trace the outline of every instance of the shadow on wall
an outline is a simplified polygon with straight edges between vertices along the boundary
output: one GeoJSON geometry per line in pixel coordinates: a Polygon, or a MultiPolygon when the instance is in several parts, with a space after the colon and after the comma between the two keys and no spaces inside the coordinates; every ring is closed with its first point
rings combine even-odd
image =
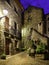
{"type": "Polygon", "coordinates": [[[47,46],[47,42],[49,37],[45,36],[45,35],[40,33],[35,29],[33,29],[31,38],[34,40],[37,40],[39,38],[41,41],[42,42],[46,44],[47,46]]]}

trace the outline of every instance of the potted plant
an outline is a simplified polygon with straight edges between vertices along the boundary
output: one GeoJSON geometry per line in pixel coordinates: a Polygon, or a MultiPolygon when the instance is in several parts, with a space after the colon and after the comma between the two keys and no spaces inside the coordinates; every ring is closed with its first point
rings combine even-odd
{"type": "Polygon", "coordinates": [[[45,49],[45,44],[44,43],[40,43],[38,46],[37,44],[36,53],[40,54],[44,53],[45,49]]]}
{"type": "Polygon", "coordinates": [[[1,59],[6,59],[6,54],[2,54],[1,57],[1,59]]]}

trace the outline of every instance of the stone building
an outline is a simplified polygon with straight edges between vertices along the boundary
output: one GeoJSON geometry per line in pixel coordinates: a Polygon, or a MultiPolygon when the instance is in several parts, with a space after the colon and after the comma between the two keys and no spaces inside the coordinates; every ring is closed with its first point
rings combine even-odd
{"type": "MultiPolygon", "coordinates": [[[[48,35],[44,32],[46,32],[46,25],[45,27],[46,24],[45,23],[46,21],[43,10],[44,9],[32,6],[29,6],[24,12],[24,25],[22,29],[22,43],[23,41],[24,45],[27,45],[27,41],[30,39],[35,41],[36,40],[40,39],[42,42],[47,44],[47,38],[49,38],[45,35],[48,35]]],[[[48,21],[47,20],[47,22],[48,22],[48,21]]],[[[48,27],[47,26],[47,28],[48,28],[48,27]]]]}
{"type": "Polygon", "coordinates": [[[46,33],[49,38],[49,14],[46,14],[46,33]]]}
{"type": "MultiPolygon", "coordinates": [[[[33,6],[30,7],[24,12],[24,24],[28,25],[28,24],[31,26],[35,29],[38,30],[38,27],[41,23],[43,21],[43,10],[41,8],[33,7],[33,6]],[[27,24],[27,23],[29,23],[27,24]],[[38,25],[39,24],[39,25],[38,25]]],[[[41,33],[42,33],[42,30],[41,30],[41,33]]]]}
{"type": "Polygon", "coordinates": [[[9,54],[15,54],[16,53],[16,48],[19,48],[20,45],[20,42],[21,42],[21,26],[23,25],[21,24],[21,13],[23,9],[22,9],[22,7],[19,7],[20,5],[18,1],[16,2],[14,0],[0,0],[0,50],[1,52],[0,53],[5,53],[5,54],[9,55],[9,54]],[[2,50],[2,51],[1,51],[2,50]]]}

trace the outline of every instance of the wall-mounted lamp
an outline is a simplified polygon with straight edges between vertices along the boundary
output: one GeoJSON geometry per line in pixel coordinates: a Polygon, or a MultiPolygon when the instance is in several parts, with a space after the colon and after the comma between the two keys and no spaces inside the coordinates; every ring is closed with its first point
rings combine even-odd
{"type": "Polygon", "coordinates": [[[8,14],[8,10],[3,10],[3,14],[6,16],[8,14]]]}
{"type": "Polygon", "coordinates": [[[7,16],[8,12],[8,10],[3,10],[3,14],[4,14],[1,18],[0,16],[0,21],[3,17],[7,16]]]}

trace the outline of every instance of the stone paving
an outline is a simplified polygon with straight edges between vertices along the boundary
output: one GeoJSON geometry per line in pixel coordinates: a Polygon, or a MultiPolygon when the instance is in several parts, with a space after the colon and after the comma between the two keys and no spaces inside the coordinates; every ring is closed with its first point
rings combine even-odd
{"type": "Polygon", "coordinates": [[[22,53],[17,54],[9,57],[8,59],[4,60],[0,60],[0,65],[49,65],[49,60],[43,60],[37,57],[35,58],[29,56],[26,52],[22,52],[22,53]]]}

